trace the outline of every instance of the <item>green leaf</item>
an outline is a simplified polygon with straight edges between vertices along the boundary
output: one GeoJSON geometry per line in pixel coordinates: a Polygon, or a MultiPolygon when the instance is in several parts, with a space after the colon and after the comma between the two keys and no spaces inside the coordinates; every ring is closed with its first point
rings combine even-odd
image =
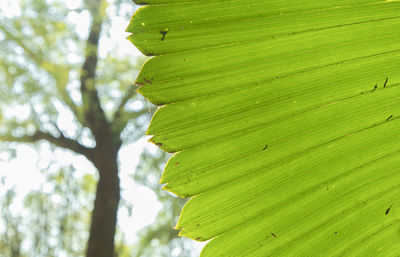
{"type": "Polygon", "coordinates": [[[400,249],[400,1],[346,0],[322,1],[309,0],[287,1],[234,0],[198,1],[149,0],[133,17],[127,30],[133,34],[128,38],[145,54],[154,55],[143,67],[136,83],[141,86],[138,91],[159,107],[146,133],[153,136],[151,141],[167,152],[175,153],[168,162],[161,180],[167,190],[183,197],[191,197],[183,210],[177,226],[181,235],[200,241],[211,240],[202,251],[202,257],[229,256],[399,256],[400,249]]]}

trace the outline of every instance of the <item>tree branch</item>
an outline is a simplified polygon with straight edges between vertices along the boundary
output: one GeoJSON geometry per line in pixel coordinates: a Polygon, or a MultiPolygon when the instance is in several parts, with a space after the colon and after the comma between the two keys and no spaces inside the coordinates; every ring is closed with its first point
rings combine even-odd
{"type": "Polygon", "coordinates": [[[102,107],[100,101],[95,85],[96,70],[98,61],[98,49],[99,39],[103,21],[104,14],[102,8],[104,8],[105,1],[103,0],[98,1],[92,1],[92,8],[89,9],[92,15],[92,24],[90,30],[89,36],[86,42],[85,55],[85,60],[81,69],[80,84],[80,88],[82,97],[84,117],[96,140],[100,139],[103,134],[101,130],[109,126],[106,116],[102,107]]]}
{"type": "Polygon", "coordinates": [[[65,67],[47,62],[46,60],[41,63],[41,67],[55,79],[56,83],[56,88],[59,95],[59,99],[70,109],[82,126],[87,126],[85,119],[83,117],[82,113],[69,94],[66,88],[69,80],[69,75],[70,69],[69,67],[65,67]]]}
{"type": "Polygon", "coordinates": [[[136,88],[132,85],[131,84],[127,90],[126,90],[125,94],[121,100],[113,116],[113,121],[119,120],[118,119],[121,115],[126,104],[136,92],[135,89],[136,88]]]}
{"type": "Polygon", "coordinates": [[[136,118],[146,113],[148,111],[144,109],[137,112],[131,113],[133,112],[126,112],[124,108],[127,103],[132,97],[136,92],[135,88],[132,84],[126,91],[125,94],[121,100],[113,116],[112,121],[113,131],[119,134],[122,132],[122,131],[126,126],[129,120],[132,119],[136,118]]]}
{"type": "Polygon", "coordinates": [[[19,45],[24,51],[34,62],[39,64],[42,62],[43,58],[42,59],[43,54],[41,53],[38,54],[32,51],[31,48],[28,47],[20,37],[15,36],[15,33],[11,33],[10,31],[0,24],[0,29],[6,36],[6,38],[10,39],[19,45]]]}
{"type": "Polygon", "coordinates": [[[144,114],[148,113],[150,112],[146,109],[143,109],[136,112],[128,112],[124,110],[121,111],[118,117],[114,120],[112,124],[114,132],[120,134],[128,124],[129,120],[135,119],[144,114]]]}
{"type": "Polygon", "coordinates": [[[84,155],[88,160],[93,161],[94,159],[94,153],[93,148],[89,148],[80,144],[80,143],[73,139],[67,138],[61,132],[60,136],[56,137],[49,133],[41,131],[38,131],[32,135],[26,135],[18,137],[14,136],[10,134],[4,134],[0,135],[0,141],[8,142],[29,143],[33,143],[37,142],[41,140],[45,140],[54,145],[66,149],[68,149],[78,154],[84,155]]]}

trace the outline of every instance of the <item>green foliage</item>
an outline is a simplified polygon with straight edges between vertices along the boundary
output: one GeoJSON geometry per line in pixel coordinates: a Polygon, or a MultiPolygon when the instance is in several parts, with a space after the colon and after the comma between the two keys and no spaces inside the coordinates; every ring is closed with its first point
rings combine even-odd
{"type": "MultiPolygon", "coordinates": [[[[13,215],[10,210],[10,207],[15,197],[15,194],[13,190],[7,190],[4,195],[1,199],[0,203],[1,211],[1,215],[5,224],[3,224],[1,233],[0,242],[0,256],[20,257],[26,256],[22,254],[22,245],[23,235],[21,231],[21,227],[22,217],[13,215]]],[[[1,183],[4,185],[4,178],[1,183]]]]}
{"type": "MultiPolygon", "coordinates": [[[[30,256],[47,257],[64,255],[69,256],[83,256],[85,251],[85,245],[81,243],[87,240],[88,233],[87,233],[90,215],[92,201],[94,197],[93,190],[88,191],[84,188],[93,188],[96,182],[92,177],[89,181],[89,175],[85,175],[83,179],[77,178],[72,167],[63,169],[42,171],[47,174],[46,178],[47,180],[39,190],[32,191],[25,196],[22,204],[16,199],[17,191],[13,188],[8,189],[5,194],[5,198],[0,202],[2,211],[1,216],[1,222],[3,230],[1,232],[2,244],[5,249],[1,250],[0,256],[11,256],[15,257],[30,256]],[[42,189],[46,186],[46,190],[42,189]]],[[[7,180],[5,176],[3,180],[7,180]]]]}
{"type": "MultiPolygon", "coordinates": [[[[85,124],[79,88],[77,84],[82,63],[85,52],[84,45],[86,35],[76,29],[76,24],[71,22],[71,15],[82,15],[81,20],[87,12],[83,7],[72,10],[68,9],[63,3],[59,2],[48,3],[44,0],[20,0],[20,7],[21,13],[12,19],[4,18],[0,19],[0,33],[7,39],[0,42],[0,65],[2,69],[0,76],[5,83],[0,84],[3,93],[0,98],[3,112],[12,107],[25,107],[29,112],[30,116],[22,122],[9,113],[1,126],[11,127],[16,130],[30,134],[37,129],[55,131],[54,124],[60,118],[60,103],[66,106],[66,110],[73,113],[77,128],[74,132],[78,140],[82,140],[82,124],[85,124]],[[40,20],[36,17],[45,17],[40,20]]],[[[137,69],[136,62],[143,62],[129,57],[118,57],[116,45],[110,51],[106,58],[101,58],[97,70],[98,82],[96,86],[102,105],[109,107],[105,110],[110,120],[117,110],[125,92],[130,91],[131,83],[135,73],[126,67],[137,69]]],[[[134,111],[125,108],[118,113],[122,117],[118,120],[123,127],[127,121],[136,117],[134,111]]],[[[131,94],[128,102],[134,102],[138,98],[131,94]]],[[[109,19],[104,26],[110,26],[109,19]]]]}
{"type": "MultiPolygon", "coordinates": [[[[0,141],[24,143],[34,144],[40,151],[40,140],[85,156],[89,161],[93,161],[91,152],[104,138],[95,137],[88,120],[98,118],[88,114],[88,109],[97,107],[96,116],[101,116],[99,109],[103,110],[106,122],[111,128],[112,139],[127,144],[134,142],[143,136],[144,125],[150,118],[151,107],[143,98],[135,92],[136,86],[132,82],[145,58],[128,56],[115,43],[113,27],[116,18],[126,18],[135,8],[130,1],[117,0],[113,1],[82,1],[72,8],[67,1],[37,0],[17,0],[13,2],[19,11],[12,13],[0,13],[0,115],[0,141]],[[92,18],[96,21],[103,18],[99,54],[97,45],[87,44],[88,33],[93,23],[92,18]],[[88,72],[83,67],[89,53],[99,58],[93,76],[84,81],[87,87],[82,91],[82,79],[88,72]],[[94,15],[98,6],[100,2],[99,16],[94,15]]],[[[25,245],[21,252],[10,255],[16,257],[25,254],[37,256],[57,256],[62,253],[71,256],[83,256],[85,252],[92,202],[98,177],[88,174],[78,178],[72,177],[70,168],[46,173],[51,192],[36,191],[29,194],[25,200],[24,212],[6,212],[15,199],[11,197],[9,201],[4,203],[2,217],[4,225],[4,238],[15,237],[15,240],[0,240],[0,254],[9,254],[12,249],[25,245]]],[[[174,208],[164,210],[166,220],[158,221],[151,227],[152,232],[175,219],[181,203],[177,198],[163,196],[158,199],[174,208]]],[[[135,248],[127,245],[123,233],[119,230],[117,238],[116,250],[120,256],[130,256],[135,248]]],[[[166,256],[173,256],[170,252],[175,248],[187,247],[179,242],[169,248],[167,239],[159,244],[166,256]]],[[[147,253],[142,256],[153,256],[150,241],[146,239],[140,243],[140,250],[147,253]]],[[[158,171],[149,168],[138,183],[146,184],[148,178],[159,176],[158,171]]],[[[16,144],[6,145],[1,142],[1,150],[15,150],[16,144]]],[[[123,201],[120,208],[129,208],[127,201],[123,201]]],[[[143,159],[151,162],[149,154],[144,153],[143,159]]],[[[176,233],[168,239],[177,237],[176,233]]],[[[141,234],[146,234],[146,228],[141,234]]]]}
{"type": "Polygon", "coordinates": [[[181,235],[200,241],[210,240],[200,256],[398,256],[400,250],[399,217],[400,203],[399,149],[400,108],[398,102],[400,95],[400,29],[400,1],[351,0],[319,1],[310,0],[292,1],[224,0],[209,1],[175,0],[149,0],[147,5],[134,15],[127,30],[133,34],[129,38],[144,54],[156,56],[143,65],[136,83],[141,86],[139,92],[152,102],[162,107],[154,115],[146,134],[153,135],[152,141],[166,152],[177,153],[170,158],[161,180],[167,190],[183,197],[191,198],[184,207],[177,226],[181,235]]]}

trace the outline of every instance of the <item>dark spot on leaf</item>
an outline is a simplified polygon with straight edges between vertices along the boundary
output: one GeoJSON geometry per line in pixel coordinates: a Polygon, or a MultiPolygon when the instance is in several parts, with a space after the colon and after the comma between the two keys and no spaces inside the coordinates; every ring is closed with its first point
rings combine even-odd
{"type": "Polygon", "coordinates": [[[143,86],[145,84],[140,82],[135,82],[134,84],[138,86],[143,86]]]}
{"type": "Polygon", "coordinates": [[[197,237],[196,239],[198,242],[201,238],[202,237],[197,237]]]}
{"type": "Polygon", "coordinates": [[[160,31],[160,33],[162,36],[161,41],[164,41],[165,37],[168,32],[169,31],[160,31]]]}
{"type": "Polygon", "coordinates": [[[385,211],[385,215],[388,215],[392,206],[392,205],[385,211]]]}
{"type": "Polygon", "coordinates": [[[393,116],[394,115],[390,115],[386,120],[386,121],[390,120],[393,116]]]}
{"type": "Polygon", "coordinates": [[[152,81],[148,79],[144,78],[143,79],[144,81],[150,84],[152,84],[152,81]]]}
{"type": "Polygon", "coordinates": [[[268,148],[268,143],[262,150],[264,151],[265,150],[268,148]]]}
{"type": "Polygon", "coordinates": [[[181,163],[179,162],[175,162],[175,166],[179,165],[181,163]]]}
{"type": "Polygon", "coordinates": [[[388,80],[388,79],[387,77],[384,83],[384,86],[383,87],[385,88],[387,84],[388,80]]]}
{"type": "Polygon", "coordinates": [[[338,232],[337,231],[333,232],[335,233],[336,236],[338,232]]]}
{"type": "Polygon", "coordinates": [[[273,233],[270,234],[275,238],[278,237],[273,233]]]}
{"type": "Polygon", "coordinates": [[[198,227],[201,225],[199,224],[195,225],[198,227]]]}
{"type": "Polygon", "coordinates": [[[161,143],[156,143],[154,144],[161,147],[163,144],[161,143]]]}

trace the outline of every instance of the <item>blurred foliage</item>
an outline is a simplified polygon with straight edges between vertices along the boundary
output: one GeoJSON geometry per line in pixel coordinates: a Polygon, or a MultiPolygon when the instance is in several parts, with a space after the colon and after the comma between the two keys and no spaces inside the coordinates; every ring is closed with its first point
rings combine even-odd
{"type": "MultiPolygon", "coordinates": [[[[92,147],[95,143],[92,135],[82,123],[81,107],[82,103],[79,86],[79,73],[84,60],[85,42],[90,21],[87,8],[91,8],[91,0],[82,1],[72,7],[66,1],[50,0],[21,0],[7,2],[11,6],[15,6],[14,11],[10,12],[5,9],[0,9],[0,92],[0,134],[8,134],[13,137],[31,136],[38,130],[43,131],[54,137],[66,136],[75,140],[86,147],[92,147]]],[[[18,191],[13,188],[1,191],[0,206],[0,257],[47,256],[83,256],[87,240],[90,215],[97,177],[91,174],[79,175],[73,166],[64,167],[56,163],[41,171],[46,177],[46,183],[38,190],[33,191],[26,195],[22,203],[18,191]]],[[[141,65],[147,59],[125,54],[115,42],[113,35],[114,22],[118,19],[128,20],[136,8],[130,0],[109,1],[100,41],[100,55],[96,76],[96,85],[99,97],[106,114],[110,119],[123,107],[121,114],[125,127],[121,134],[121,138],[124,144],[132,143],[142,137],[154,109],[139,95],[135,92],[136,87],[132,84],[141,65]]],[[[120,257],[127,256],[191,256],[193,245],[186,239],[177,239],[177,232],[172,229],[175,224],[184,201],[160,190],[158,182],[166,158],[165,154],[143,151],[140,163],[132,177],[135,181],[152,189],[163,206],[155,222],[140,232],[137,245],[128,245],[121,228],[117,229],[116,255],[120,257]]],[[[16,144],[0,144],[0,151],[9,153],[7,158],[0,161],[6,161],[15,157],[16,144]]],[[[133,209],[129,201],[123,199],[121,208],[133,209]]],[[[40,143],[33,141],[37,148],[40,143]]]]}
{"type": "MultiPolygon", "coordinates": [[[[0,223],[3,229],[0,233],[0,257],[13,256],[17,257],[22,256],[53,257],[60,256],[84,256],[85,245],[81,243],[86,241],[87,237],[88,222],[90,217],[91,205],[94,196],[93,189],[96,183],[94,178],[91,175],[87,174],[80,178],[75,178],[72,166],[66,168],[57,170],[44,171],[47,181],[37,190],[32,191],[24,197],[23,201],[19,201],[20,197],[14,188],[7,189],[0,201],[2,219],[0,223]]],[[[3,181],[8,180],[4,176],[3,181]]]]}

